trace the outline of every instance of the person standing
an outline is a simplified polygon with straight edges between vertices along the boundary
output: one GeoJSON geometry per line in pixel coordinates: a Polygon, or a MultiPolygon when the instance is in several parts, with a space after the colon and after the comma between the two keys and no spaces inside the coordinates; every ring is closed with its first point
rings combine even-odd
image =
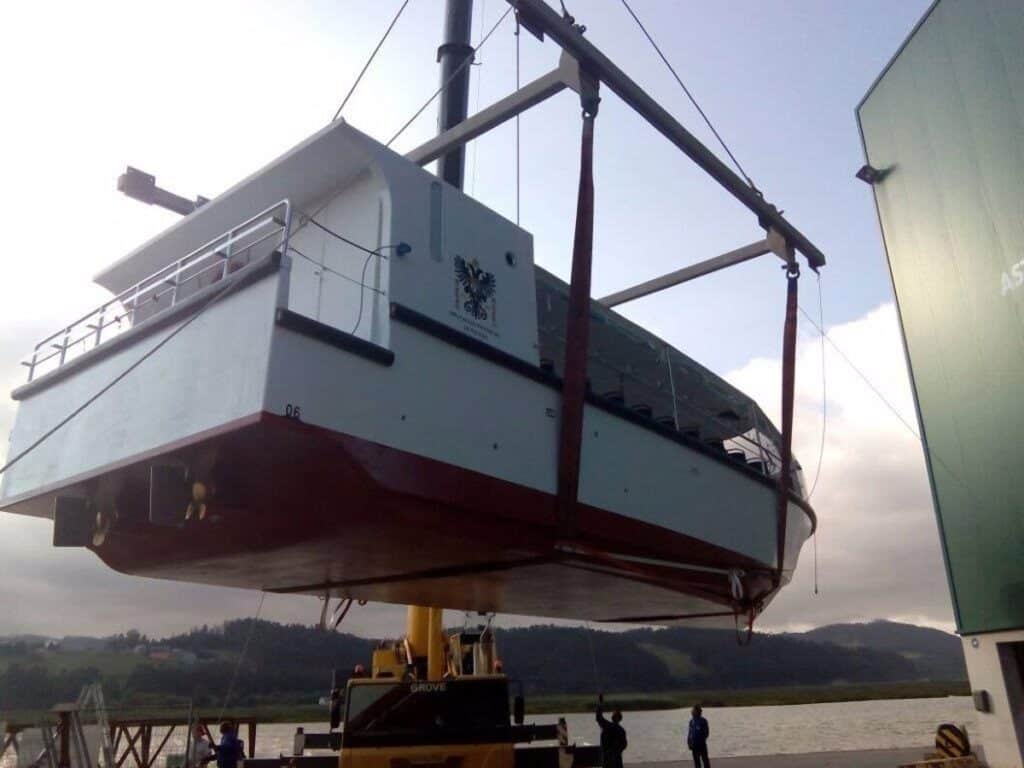
{"type": "Polygon", "coordinates": [[[692,754],[695,768],[706,768],[710,768],[707,746],[707,742],[710,732],[708,722],[702,715],[702,708],[698,705],[693,707],[688,729],[687,744],[692,754]]]}
{"type": "Polygon", "coordinates": [[[188,763],[191,768],[203,768],[214,759],[214,751],[209,740],[206,737],[205,728],[200,724],[196,724],[194,732],[194,736],[190,747],[190,751],[188,763]]]}
{"type": "Polygon", "coordinates": [[[220,727],[221,741],[215,748],[217,768],[237,768],[240,761],[245,757],[243,744],[237,735],[234,724],[230,722],[223,722],[220,727]]]}
{"type": "Polygon", "coordinates": [[[610,722],[603,714],[603,695],[599,695],[596,711],[596,720],[601,730],[600,742],[602,759],[602,768],[623,768],[622,754],[627,747],[627,739],[625,730],[621,725],[622,715],[620,710],[614,708],[610,722]]]}

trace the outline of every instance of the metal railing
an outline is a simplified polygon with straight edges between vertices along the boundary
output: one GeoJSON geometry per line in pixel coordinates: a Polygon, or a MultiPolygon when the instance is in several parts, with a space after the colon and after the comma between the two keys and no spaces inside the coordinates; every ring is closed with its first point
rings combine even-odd
{"type": "Polygon", "coordinates": [[[286,250],[291,226],[291,203],[286,199],[271,206],[228,230],[181,258],[164,267],[36,344],[31,353],[20,364],[28,368],[28,382],[34,380],[37,376],[59,368],[72,359],[98,346],[122,332],[171,308],[200,290],[221,280],[251,262],[254,253],[286,250]]]}
{"type": "MultiPolygon", "coordinates": [[[[626,408],[705,444],[711,449],[772,479],[777,479],[781,470],[781,435],[754,402],[743,403],[716,391],[721,386],[709,381],[688,382],[690,367],[683,363],[683,356],[664,342],[638,341],[626,360],[621,351],[614,360],[606,355],[597,334],[593,334],[587,360],[588,374],[595,395],[611,400],[626,408]],[[741,411],[721,410],[727,403],[741,411]]],[[[564,354],[565,340],[560,327],[549,326],[539,329],[550,357],[548,363],[556,373],[564,354]]],[[[805,495],[801,467],[794,457],[790,478],[791,488],[800,496],[805,495]]]]}

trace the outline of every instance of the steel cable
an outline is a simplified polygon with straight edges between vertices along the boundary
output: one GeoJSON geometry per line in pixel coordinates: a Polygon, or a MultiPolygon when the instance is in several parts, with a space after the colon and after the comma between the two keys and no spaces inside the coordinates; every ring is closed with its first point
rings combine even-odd
{"type": "MultiPolygon", "coordinates": [[[[472,140],[472,171],[470,179],[469,193],[472,198],[475,194],[475,185],[477,173],[478,157],[478,139],[472,140]]],[[[475,99],[474,113],[478,112],[481,98],[482,79],[483,69],[482,71],[483,62],[476,62],[479,69],[476,80],[475,99]]],[[[486,0],[482,0],[481,5],[479,31],[480,40],[482,40],[486,18],[486,0]]],[[[477,49],[480,44],[478,40],[477,49]]]]}
{"type": "MultiPolygon", "coordinates": [[[[470,63],[475,58],[471,55],[466,57],[451,75],[388,141],[385,146],[390,147],[393,142],[398,139],[401,135],[454,80],[470,63]]],[[[474,55],[481,50],[488,40],[512,11],[511,5],[481,40],[473,52],[474,55]]]]}
{"type": "MultiPolygon", "coordinates": [[[[520,131],[520,114],[518,111],[515,116],[515,199],[516,225],[520,226],[520,170],[521,166],[520,131]]],[[[515,32],[515,81],[516,91],[520,91],[521,83],[520,60],[520,21],[517,13],[515,32]]]]}
{"type": "Polygon", "coordinates": [[[332,118],[331,122],[336,121],[339,117],[361,81],[363,77],[399,19],[408,4],[410,0],[404,0],[382,37],[379,41],[361,70],[332,118]]]}
{"type": "Polygon", "coordinates": [[[666,66],[726,153],[751,188],[760,195],[760,191],[751,178],[746,172],[695,98],[660,48],[655,42],[649,32],[626,0],[621,0],[622,4],[638,26],[643,34],[666,66]]]}
{"type": "Polygon", "coordinates": [[[256,627],[259,621],[266,595],[266,592],[261,591],[258,606],[254,618],[250,620],[249,632],[244,643],[238,660],[235,666],[231,680],[217,719],[222,720],[235,686],[240,669],[245,659],[256,627]]]}
{"type": "Polygon", "coordinates": [[[211,307],[243,283],[239,279],[223,288],[187,319],[85,401],[15,456],[0,467],[0,475],[5,473],[104,395],[179,334],[200,317],[211,307]]]}
{"type": "MultiPolygon", "coordinates": [[[[809,502],[817,486],[820,476],[825,446],[827,421],[827,392],[824,330],[820,331],[821,350],[821,370],[822,422],[818,459],[814,479],[807,496],[809,502]]],[[[823,314],[823,302],[820,272],[817,279],[819,314],[819,329],[824,329],[825,325],[823,314]]]]}
{"type": "Polygon", "coordinates": [[[968,484],[957,475],[943,459],[932,449],[927,446],[921,435],[905,418],[900,412],[881,392],[867,376],[862,372],[833,340],[801,306],[800,311],[811,324],[818,329],[822,336],[862,381],[914,437],[934,460],[964,489],[974,502],[980,505],[981,501],[968,484]]]}

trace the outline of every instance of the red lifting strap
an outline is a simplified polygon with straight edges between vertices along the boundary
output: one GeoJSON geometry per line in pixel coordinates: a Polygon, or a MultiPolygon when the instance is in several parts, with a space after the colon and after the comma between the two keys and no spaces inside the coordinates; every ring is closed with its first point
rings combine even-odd
{"type": "Polygon", "coordinates": [[[791,486],[793,412],[794,406],[799,266],[793,261],[787,267],[787,295],[783,345],[782,370],[782,432],[781,465],[778,483],[777,510],[777,564],[774,580],[776,588],[781,582],[785,552],[788,505],[791,486]]]}
{"type": "Polygon", "coordinates": [[[584,401],[586,388],[594,210],[593,161],[594,111],[585,111],[583,115],[580,174],[568,309],[558,464],[557,522],[562,535],[570,538],[575,535],[575,509],[577,500],[581,458],[584,401]]]}

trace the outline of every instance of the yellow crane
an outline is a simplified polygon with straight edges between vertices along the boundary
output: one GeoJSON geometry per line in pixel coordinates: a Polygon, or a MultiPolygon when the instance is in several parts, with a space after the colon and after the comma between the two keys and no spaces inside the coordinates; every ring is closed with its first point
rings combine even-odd
{"type": "Polygon", "coordinates": [[[525,703],[521,693],[514,696],[496,649],[494,633],[489,625],[445,635],[442,608],[408,606],[406,636],[375,649],[368,673],[357,667],[342,691],[337,680],[331,694],[331,735],[341,728],[340,737],[328,741],[340,748],[340,768],[554,768],[600,764],[598,747],[570,747],[564,722],[548,726],[524,724],[525,703]],[[525,746],[540,740],[558,740],[558,746],[525,746]]]}

